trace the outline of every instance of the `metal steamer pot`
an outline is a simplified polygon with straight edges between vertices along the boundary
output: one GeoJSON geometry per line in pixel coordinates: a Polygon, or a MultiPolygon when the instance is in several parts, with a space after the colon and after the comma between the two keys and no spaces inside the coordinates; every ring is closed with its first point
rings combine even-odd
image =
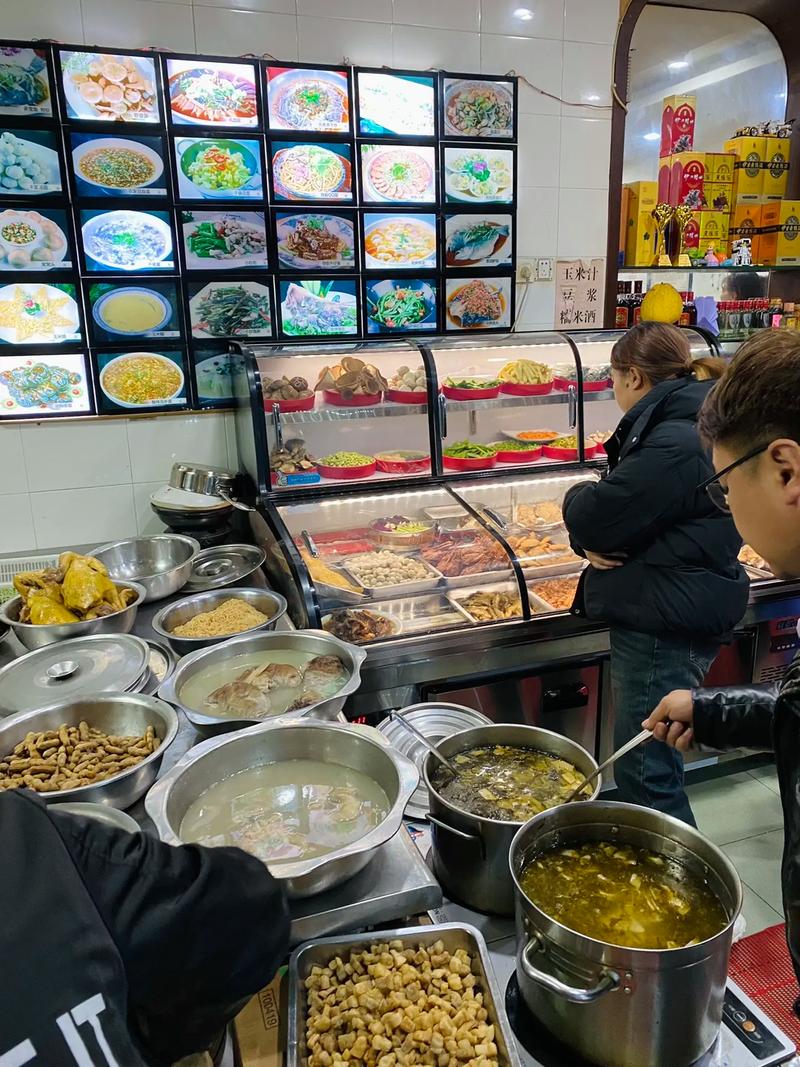
{"type": "Polygon", "coordinates": [[[188,462],[175,462],[172,467],[169,482],[171,487],[206,496],[217,497],[239,510],[253,512],[254,508],[235,499],[234,494],[237,474],[229,470],[205,464],[188,462]]]}
{"type": "MultiPolygon", "coordinates": [[[[523,824],[519,822],[490,819],[469,812],[444,799],[433,786],[431,779],[439,763],[429,754],[423,765],[423,775],[429,798],[428,818],[432,825],[432,854],[435,874],[451,898],[479,911],[507,915],[514,914],[514,886],[509,868],[509,849],[514,836],[523,824]]],[[[587,751],[571,739],[540,727],[506,724],[495,724],[464,730],[438,743],[438,749],[449,759],[461,751],[483,745],[506,744],[535,748],[572,763],[583,776],[597,770],[597,763],[587,751]]],[[[599,776],[595,783],[592,799],[600,792],[601,780],[599,776]]]]}
{"type": "Polygon", "coordinates": [[[517,832],[508,854],[516,895],[517,955],[516,974],[522,996],[531,1012],[562,1042],[599,1067],[685,1067],[696,1062],[713,1044],[720,1028],[733,924],[741,908],[742,892],[738,874],[726,856],[696,829],[654,810],[628,804],[596,801],[553,808],[530,820],[517,832]],[[648,950],[619,947],[570,930],[545,914],[526,895],[517,880],[528,862],[543,851],[589,840],[607,840],[648,848],[676,860],[704,879],[726,908],[729,922],[716,936],[696,945],[671,950],[648,950]]]}

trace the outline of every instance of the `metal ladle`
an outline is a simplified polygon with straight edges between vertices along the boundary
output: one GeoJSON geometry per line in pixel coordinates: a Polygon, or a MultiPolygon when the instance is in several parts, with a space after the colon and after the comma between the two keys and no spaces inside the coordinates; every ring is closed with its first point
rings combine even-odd
{"type": "Polygon", "coordinates": [[[456,776],[458,772],[454,764],[439,751],[437,747],[430,742],[415,726],[398,711],[394,710],[389,712],[390,718],[398,720],[405,729],[416,737],[431,754],[442,764],[447,768],[452,775],[456,776]]]}
{"type": "Polygon", "coordinates": [[[562,803],[568,803],[575,799],[583,790],[590,783],[604,770],[643,742],[651,738],[653,734],[652,730],[644,729],[617,750],[578,784],[562,803]]]}

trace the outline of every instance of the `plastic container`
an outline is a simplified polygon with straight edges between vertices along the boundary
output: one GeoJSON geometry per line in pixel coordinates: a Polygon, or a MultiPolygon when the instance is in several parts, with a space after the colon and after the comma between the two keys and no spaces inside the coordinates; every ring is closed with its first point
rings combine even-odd
{"type": "Polygon", "coordinates": [[[490,457],[472,458],[467,458],[451,457],[443,455],[443,465],[445,469],[460,471],[481,470],[490,469],[496,466],[497,460],[496,454],[490,457]]]}
{"type": "Polygon", "coordinates": [[[316,398],[313,394],[309,397],[290,399],[280,399],[264,398],[264,409],[268,412],[272,411],[273,405],[277,404],[280,412],[287,413],[302,411],[308,411],[314,409],[316,398]]]}
{"type": "Polygon", "coordinates": [[[543,450],[543,446],[537,446],[529,450],[510,450],[506,451],[498,450],[496,454],[497,463],[517,463],[522,464],[534,462],[542,457],[543,450]]]}
{"type": "Polygon", "coordinates": [[[507,382],[502,383],[499,390],[504,394],[516,396],[527,396],[546,395],[552,392],[554,387],[554,381],[540,384],[522,384],[507,382]]]}
{"type": "Polygon", "coordinates": [[[367,394],[355,395],[349,398],[343,397],[339,392],[332,390],[324,390],[323,396],[326,403],[332,406],[345,407],[373,407],[382,402],[382,394],[367,394]]]}
{"type": "Polygon", "coordinates": [[[374,474],[377,468],[377,463],[373,460],[371,463],[353,467],[335,467],[326,465],[320,462],[317,465],[318,470],[322,477],[335,480],[356,480],[368,477],[374,474]]]}
{"type": "Polygon", "coordinates": [[[384,399],[388,402],[392,402],[411,405],[418,404],[427,404],[428,395],[426,391],[408,391],[392,389],[388,389],[384,395],[384,399]]]}
{"type": "Polygon", "coordinates": [[[446,398],[459,401],[469,401],[490,399],[494,399],[498,397],[500,393],[500,384],[479,388],[460,388],[444,384],[441,391],[446,398]]]}
{"type": "Polygon", "coordinates": [[[385,473],[407,474],[428,472],[430,468],[430,455],[423,452],[414,452],[392,451],[394,452],[380,453],[376,454],[377,469],[385,473]],[[407,456],[404,460],[384,458],[390,456],[407,456]]]}

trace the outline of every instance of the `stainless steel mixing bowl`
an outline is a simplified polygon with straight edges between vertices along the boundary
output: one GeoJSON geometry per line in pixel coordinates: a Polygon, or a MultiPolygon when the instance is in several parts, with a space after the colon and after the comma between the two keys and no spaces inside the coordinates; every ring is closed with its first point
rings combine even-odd
{"type": "Polygon", "coordinates": [[[97,694],[88,697],[49,706],[9,717],[0,721],[0,756],[9,753],[29,734],[55,729],[61,725],[76,726],[83,720],[90,726],[116,736],[138,736],[144,734],[147,727],[152,726],[161,743],[158,749],[139,763],[101,782],[73,789],[40,794],[47,804],[68,801],[84,801],[125,809],[139,800],[155,780],[164,754],[176,736],[179,722],[176,712],[163,700],[140,694],[113,695],[97,694]]]}
{"type": "Polygon", "coordinates": [[[150,791],[145,800],[146,811],[155,824],[161,839],[170,844],[184,843],[179,830],[189,806],[212,785],[243,770],[291,760],[308,759],[349,767],[367,774],[379,784],[389,800],[390,808],[383,821],[355,842],[317,858],[269,865],[271,873],[282,881],[289,897],[307,897],[327,890],[345,881],[363,869],[373,857],[377,848],[392,838],[402,825],[403,811],[418,782],[419,774],[413,762],[379,741],[375,741],[362,731],[345,724],[304,721],[257,725],[227,736],[202,742],[189,751],[150,791]]]}
{"type": "Polygon", "coordinates": [[[191,573],[194,557],[200,550],[200,544],[193,538],[182,534],[168,533],[146,537],[131,538],[100,546],[91,554],[107,567],[110,577],[116,581],[135,581],[145,589],[145,601],[156,601],[176,593],[185,585],[191,573]]]}
{"type": "Polygon", "coordinates": [[[212,611],[228,600],[243,600],[268,617],[266,621],[241,633],[246,634],[274,630],[280,618],[287,612],[287,600],[279,594],[263,588],[243,588],[235,587],[194,594],[170,604],[160,610],[152,619],[152,627],[181,656],[228,641],[239,634],[227,634],[216,637],[180,637],[173,632],[176,627],[186,623],[199,614],[212,611]]]}
{"type": "Polygon", "coordinates": [[[9,626],[19,641],[29,650],[34,650],[55,642],[71,638],[96,634],[128,633],[132,630],[139,608],[145,598],[145,590],[140,584],[130,581],[116,581],[118,587],[132,589],[136,594],[136,599],[121,611],[91,620],[57,624],[47,624],[37,625],[20,622],[18,617],[23,603],[21,596],[15,596],[0,607],[0,628],[4,622],[9,626]]]}

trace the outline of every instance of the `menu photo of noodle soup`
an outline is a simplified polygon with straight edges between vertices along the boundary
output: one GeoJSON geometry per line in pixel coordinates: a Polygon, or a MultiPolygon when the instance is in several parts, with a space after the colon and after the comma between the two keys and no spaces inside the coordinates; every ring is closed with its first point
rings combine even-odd
{"type": "Polygon", "coordinates": [[[192,336],[200,339],[237,337],[270,338],[274,336],[272,320],[272,293],[268,278],[264,281],[228,279],[206,282],[190,283],[188,287],[191,330],[192,336]]]}
{"type": "Polygon", "coordinates": [[[101,351],[96,354],[97,376],[96,393],[99,409],[105,413],[159,408],[184,407],[187,403],[187,394],[184,352],[180,349],[160,348],[153,350],[139,350],[131,348],[123,351],[101,351]]]}
{"type": "Polygon", "coordinates": [[[76,286],[70,283],[14,282],[0,285],[0,343],[15,345],[40,345],[76,342],[81,340],[80,314],[76,286]]]}
{"type": "Polygon", "coordinates": [[[167,78],[167,91],[172,122],[176,125],[220,126],[236,128],[249,128],[258,126],[258,94],[256,68],[252,63],[215,62],[198,58],[188,59],[168,59],[166,60],[167,78]]]}
{"type": "Polygon", "coordinates": [[[360,143],[360,156],[362,201],[370,203],[409,204],[419,203],[436,204],[436,173],[435,150],[433,146],[415,145],[403,145],[391,143],[360,143]]]}
{"type": "Polygon", "coordinates": [[[515,123],[514,83],[506,80],[472,77],[443,77],[443,136],[448,137],[459,137],[467,139],[514,139],[515,123]]]}
{"type": "Polygon", "coordinates": [[[295,67],[267,66],[265,70],[268,108],[268,125],[270,130],[281,130],[330,133],[348,133],[350,129],[350,102],[349,79],[345,70],[295,67]]]}
{"type": "Polygon", "coordinates": [[[300,279],[280,282],[280,296],[281,334],[285,337],[329,337],[358,335],[359,329],[357,283],[355,279],[323,278],[319,279],[300,279]]]}
{"type": "Polygon", "coordinates": [[[0,129],[0,197],[25,197],[57,194],[62,191],[62,179],[56,135],[51,130],[0,129]]]}
{"type": "Polygon", "coordinates": [[[353,198],[353,181],[351,151],[351,145],[332,142],[314,142],[272,141],[271,167],[274,199],[285,201],[308,201],[351,202],[353,198]]]}
{"type": "Polygon", "coordinates": [[[185,199],[262,199],[264,194],[262,176],[261,146],[259,140],[246,138],[180,137],[173,138],[179,197],[185,199]]]}
{"type": "Polygon", "coordinates": [[[445,264],[447,268],[493,267],[511,265],[512,260],[513,218],[511,214],[491,214],[482,212],[469,214],[448,214],[445,218],[445,264]]]}
{"type": "Polygon", "coordinates": [[[250,211],[228,210],[222,208],[215,210],[182,210],[179,215],[186,270],[235,270],[255,267],[266,268],[268,263],[267,232],[264,211],[250,211]]]}
{"type": "Polygon", "coordinates": [[[5,45],[0,46],[0,115],[31,116],[51,116],[53,112],[52,93],[46,53],[43,49],[5,45]]]}
{"type": "Polygon", "coordinates": [[[158,85],[155,60],[150,57],[117,53],[94,52],[90,50],[62,50],[58,51],[68,119],[110,122],[157,124],[160,120],[158,85]]]}
{"type": "Polygon", "coordinates": [[[80,214],[82,244],[88,272],[121,272],[167,270],[174,270],[173,239],[171,213],[164,211],[81,209],[80,214]]]}
{"type": "Polygon", "coordinates": [[[437,331],[437,282],[435,278],[404,278],[367,278],[365,282],[365,308],[368,334],[379,334],[412,333],[422,331],[437,331]]]}
{"type": "Polygon", "coordinates": [[[494,277],[450,278],[446,279],[445,304],[445,330],[450,331],[484,330],[491,329],[509,329],[511,325],[512,283],[510,275],[494,277]]]}
{"type": "Polygon", "coordinates": [[[70,136],[71,159],[76,191],[79,197],[166,197],[168,193],[163,154],[163,142],[159,136],[108,136],[104,134],[72,132],[70,136]]]}
{"type": "Polygon", "coordinates": [[[226,344],[217,342],[200,343],[192,342],[190,358],[194,376],[196,399],[201,407],[229,406],[233,399],[233,369],[237,362],[241,362],[241,356],[228,352],[226,344]]]}
{"type": "Polygon", "coordinates": [[[73,265],[74,252],[71,237],[71,224],[66,211],[60,208],[46,209],[39,211],[9,207],[0,209],[0,272],[18,273],[56,269],[70,269],[73,265]]]}
{"type": "Polygon", "coordinates": [[[40,417],[48,415],[83,414],[92,412],[91,394],[85,354],[77,352],[71,353],[0,356],[0,418],[40,417]]]}
{"type": "Polygon", "coordinates": [[[363,217],[363,228],[364,264],[366,269],[434,269],[437,265],[437,222],[435,214],[389,213],[365,213],[363,217]]]}
{"type": "Polygon", "coordinates": [[[92,282],[87,286],[90,326],[96,344],[125,343],[135,338],[177,338],[181,336],[180,302],[176,285],[173,281],[146,280],[139,284],[133,279],[128,282],[92,282]]]}
{"type": "Polygon", "coordinates": [[[279,212],[275,216],[278,261],[281,268],[293,270],[343,270],[353,272],[356,268],[355,219],[353,215],[321,211],[279,212]]]}
{"type": "Polygon", "coordinates": [[[433,137],[436,131],[434,77],[430,75],[379,71],[359,70],[356,75],[359,116],[359,129],[362,135],[372,136],[433,137]]]}

